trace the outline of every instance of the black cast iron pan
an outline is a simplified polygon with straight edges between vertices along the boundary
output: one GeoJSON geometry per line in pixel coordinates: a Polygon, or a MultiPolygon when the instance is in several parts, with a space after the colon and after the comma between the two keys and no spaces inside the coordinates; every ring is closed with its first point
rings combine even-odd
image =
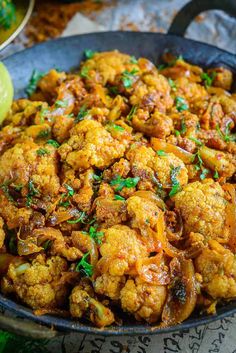
{"type": "MultiPolygon", "coordinates": [[[[182,55],[189,62],[205,67],[226,66],[236,74],[236,56],[213,46],[183,38],[186,28],[197,14],[210,9],[220,9],[236,17],[236,0],[195,0],[186,5],[175,18],[168,34],[129,32],[109,32],[88,34],[59,39],[43,43],[7,58],[3,61],[9,70],[14,83],[16,98],[24,96],[24,90],[34,69],[46,71],[54,67],[69,71],[77,67],[83,58],[84,49],[88,48],[97,51],[104,51],[117,49],[121,51],[138,57],[143,56],[157,63],[164,51],[169,51],[176,55],[182,55]]],[[[126,317],[122,326],[115,326],[101,330],[93,327],[87,323],[48,315],[40,316],[34,316],[32,310],[0,295],[0,306],[30,321],[25,321],[4,316],[0,316],[0,327],[16,333],[37,338],[50,338],[61,332],[69,332],[74,331],[93,334],[112,335],[156,334],[188,329],[195,326],[204,324],[236,313],[236,301],[217,309],[217,315],[207,316],[196,313],[183,323],[176,326],[163,329],[154,329],[148,325],[142,324],[134,324],[126,317]]]]}

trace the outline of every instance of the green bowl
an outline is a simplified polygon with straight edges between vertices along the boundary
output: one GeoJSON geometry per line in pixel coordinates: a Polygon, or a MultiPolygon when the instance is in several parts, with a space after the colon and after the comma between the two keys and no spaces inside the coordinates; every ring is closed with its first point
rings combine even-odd
{"type": "Polygon", "coordinates": [[[12,1],[14,2],[16,9],[16,20],[9,30],[0,29],[0,50],[1,50],[6,47],[9,43],[13,41],[16,37],[22,30],[25,26],[29,19],[32,13],[34,6],[35,0],[16,0],[12,1]]]}

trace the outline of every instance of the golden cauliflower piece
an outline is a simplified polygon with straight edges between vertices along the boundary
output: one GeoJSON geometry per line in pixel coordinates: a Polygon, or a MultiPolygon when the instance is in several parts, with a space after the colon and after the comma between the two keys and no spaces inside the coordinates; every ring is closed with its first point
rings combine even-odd
{"type": "Polygon", "coordinates": [[[92,322],[98,327],[103,327],[111,325],[115,321],[114,316],[111,310],[105,306],[93,297],[93,291],[91,287],[87,284],[79,285],[73,288],[72,292],[70,296],[70,312],[73,317],[80,318],[83,316],[87,316],[90,320],[92,322]]]}
{"type": "Polygon", "coordinates": [[[147,179],[151,179],[152,182],[157,185],[161,183],[163,188],[171,188],[172,184],[171,176],[173,170],[176,170],[176,180],[180,186],[187,184],[188,180],[188,173],[186,168],[183,162],[177,157],[172,153],[166,153],[163,155],[159,156],[152,148],[144,146],[129,150],[126,157],[130,160],[132,173],[136,176],[138,176],[143,180],[147,179]]]}
{"type": "Polygon", "coordinates": [[[225,248],[215,240],[209,240],[209,248],[205,248],[200,255],[196,258],[195,263],[196,271],[201,275],[202,279],[201,285],[203,290],[207,292],[209,295],[215,299],[220,298],[228,299],[236,297],[236,260],[234,254],[229,250],[225,248]]]}
{"type": "Polygon", "coordinates": [[[105,295],[112,299],[113,300],[118,300],[120,296],[120,292],[123,287],[124,287],[126,280],[125,276],[113,276],[107,273],[104,273],[95,280],[94,286],[95,292],[101,295],[105,295]]]}
{"type": "Polygon", "coordinates": [[[42,255],[38,255],[31,263],[27,262],[20,264],[10,264],[7,274],[2,281],[1,286],[3,293],[16,293],[19,298],[26,304],[34,309],[49,308],[58,308],[65,304],[68,292],[68,288],[62,280],[63,272],[68,270],[67,262],[59,256],[55,256],[47,259],[42,255]]]}
{"type": "Polygon", "coordinates": [[[139,282],[137,279],[136,281],[129,279],[126,283],[124,287],[121,291],[121,297],[120,295],[122,310],[132,313],[135,317],[139,321],[143,319],[148,322],[151,323],[157,322],[161,315],[162,311],[166,298],[166,290],[165,286],[152,285],[150,284],[139,282]]]}
{"type": "Polygon", "coordinates": [[[224,229],[225,221],[225,215],[226,201],[224,198],[224,192],[219,183],[207,178],[204,183],[198,182],[198,181],[191,183],[184,187],[182,191],[176,194],[173,198],[175,203],[175,207],[180,211],[184,222],[184,230],[187,235],[191,232],[200,233],[208,240],[212,238],[214,239],[227,237],[227,233],[224,229]]]}
{"type": "Polygon", "coordinates": [[[30,140],[27,140],[21,143],[18,143],[13,147],[7,150],[0,158],[0,183],[12,183],[16,186],[26,187],[22,191],[28,192],[29,184],[31,181],[39,192],[45,195],[54,195],[58,193],[60,185],[59,179],[57,175],[58,169],[57,161],[55,157],[55,150],[49,146],[45,149],[48,151],[44,154],[41,153],[42,149],[36,144],[30,140]]]}
{"type": "Polygon", "coordinates": [[[147,256],[148,253],[146,248],[143,244],[141,237],[136,231],[131,229],[127,226],[123,225],[116,225],[104,230],[104,234],[103,243],[100,248],[101,259],[98,262],[97,267],[101,273],[107,272],[113,276],[121,276],[130,273],[135,265],[136,261],[141,258],[147,256]]]}
{"type": "Polygon", "coordinates": [[[62,160],[74,169],[80,171],[87,169],[92,166],[103,169],[114,163],[115,159],[123,157],[128,144],[127,140],[121,141],[112,137],[112,136],[99,122],[91,120],[83,120],[75,126],[71,133],[71,136],[67,143],[64,143],[58,150],[62,160]]]}

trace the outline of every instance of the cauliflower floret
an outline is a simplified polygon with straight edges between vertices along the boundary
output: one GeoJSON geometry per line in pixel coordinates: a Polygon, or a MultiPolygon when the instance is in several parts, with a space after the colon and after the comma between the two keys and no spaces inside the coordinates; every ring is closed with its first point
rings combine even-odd
{"type": "Polygon", "coordinates": [[[173,198],[175,203],[175,207],[180,211],[183,218],[185,235],[191,232],[200,233],[204,236],[207,241],[210,238],[216,239],[217,238],[224,238],[228,236],[224,230],[226,201],[224,198],[224,192],[219,183],[207,178],[204,183],[196,182],[191,183],[184,187],[182,191],[176,194],[173,198]]]}
{"type": "Polygon", "coordinates": [[[165,137],[170,135],[173,130],[173,124],[172,119],[168,116],[163,114],[156,110],[155,109],[154,113],[149,116],[149,114],[140,109],[139,109],[135,115],[133,117],[132,122],[132,126],[133,126],[135,130],[142,132],[147,135],[164,139],[165,137]]]}
{"type": "Polygon", "coordinates": [[[141,320],[143,319],[150,323],[154,323],[160,318],[165,301],[166,297],[166,288],[163,286],[153,285],[136,281],[131,279],[126,282],[124,287],[121,291],[121,297],[120,295],[122,309],[131,313],[135,316],[136,320],[141,320]]]}
{"type": "Polygon", "coordinates": [[[60,279],[62,278],[62,273],[68,270],[67,262],[59,256],[51,257],[46,260],[42,255],[38,255],[32,262],[31,264],[27,262],[20,265],[12,263],[9,267],[7,274],[2,280],[1,287],[4,294],[9,293],[9,291],[16,293],[19,298],[26,304],[34,309],[61,307],[65,302],[68,293],[68,289],[64,282],[60,283],[60,279]]]}
{"type": "Polygon", "coordinates": [[[106,307],[101,303],[92,297],[93,293],[92,289],[87,283],[86,285],[82,284],[73,288],[72,292],[70,296],[70,312],[73,317],[80,318],[85,315],[88,316],[91,321],[98,327],[103,327],[111,325],[114,321],[114,316],[111,310],[106,307]]]}
{"type": "Polygon", "coordinates": [[[202,277],[202,289],[205,291],[215,299],[219,298],[223,298],[228,299],[236,297],[236,260],[234,254],[229,250],[225,248],[216,241],[211,239],[209,242],[209,248],[205,248],[200,255],[196,258],[195,262],[196,270],[202,277]]]}
{"type": "Polygon", "coordinates": [[[34,183],[38,191],[46,195],[54,195],[58,193],[60,185],[58,176],[57,175],[58,168],[57,161],[55,157],[55,150],[49,146],[47,148],[47,152],[42,151],[39,146],[30,140],[25,141],[17,144],[13,147],[7,150],[0,158],[0,183],[9,183],[9,180],[14,182],[14,185],[28,188],[30,181],[34,183]]]}
{"type": "Polygon", "coordinates": [[[94,286],[95,292],[102,295],[106,295],[107,296],[113,300],[118,300],[120,296],[120,292],[122,288],[123,288],[126,281],[125,276],[113,276],[106,273],[104,273],[96,279],[94,286]]]}
{"type": "Polygon", "coordinates": [[[171,176],[172,177],[173,170],[177,170],[175,178],[180,186],[187,184],[188,180],[188,173],[186,168],[183,162],[177,157],[172,153],[166,153],[159,157],[151,147],[142,146],[132,149],[128,152],[127,157],[130,161],[132,170],[132,172],[135,176],[139,176],[142,180],[151,179],[155,184],[155,179],[161,184],[163,188],[171,188],[172,184],[171,176]]]}
{"type": "Polygon", "coordinates": [[[112,136],[99,122],[91,120],[84,120],[77,124],[71,132],[71,136],[67,143],[63,144],[58,150],[62,160],[64,161],[74,169],[80,171],[87,169],[92,166],[102,169],[106,168],[116,160],[114,159],[120,158],[123,156],[128,144],[127,140],[120,141],[112,137],[112,136]]]}
{"type": "Polygon", "coordinates": [[[102,257],[98,262],[97,267],[101,273],[107,272],[111,275],[116,276],[121,276],[125,274],[129,274],[134,266],[137,260],[148,255],[146,247],[144,246],[141,238],[136,231],[131,229],[127,226],[123,225],[116,225],[103,231],[104,233],[103,243],[100,248],[100,252],[102,257]]]}

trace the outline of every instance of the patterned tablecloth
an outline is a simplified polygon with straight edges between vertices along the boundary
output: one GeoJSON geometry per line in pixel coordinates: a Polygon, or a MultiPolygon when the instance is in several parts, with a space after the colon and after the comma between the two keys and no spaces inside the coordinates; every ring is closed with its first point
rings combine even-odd
{"type": "MultiPolygon", "coordinates": [[[[81,352],[86,353],[178,353],[236,353],[236,315],[213,323],[181,332],[153,336],[113,337],[94,336],[77,334],[72,334],[57,337],[49,341],[38,341],[27,339],[8,333],[1,333],[0,338],[0,353],[77,353],[81,352]]],[[[63,34],[65,36],[73,34],[106,30],[113,30],[122,29],[146,31],[158,31],[165,32],[168,28],[173,17],[180,7],[188,1],[184,0],[119,0],[115,6],[107,7],[101,12],[93,13],[87,18],[78,14],[74,17],[63,34]]],[[[192,23],[187,32],[187,37],[210,43],[232,52],[236,54],[236,20],[220,11],[213,11],[205,14],[192,23]]],[[[20,42],[13,44],[0,53],[0,58],[22,49],[24,45],[20,42]]]]}

